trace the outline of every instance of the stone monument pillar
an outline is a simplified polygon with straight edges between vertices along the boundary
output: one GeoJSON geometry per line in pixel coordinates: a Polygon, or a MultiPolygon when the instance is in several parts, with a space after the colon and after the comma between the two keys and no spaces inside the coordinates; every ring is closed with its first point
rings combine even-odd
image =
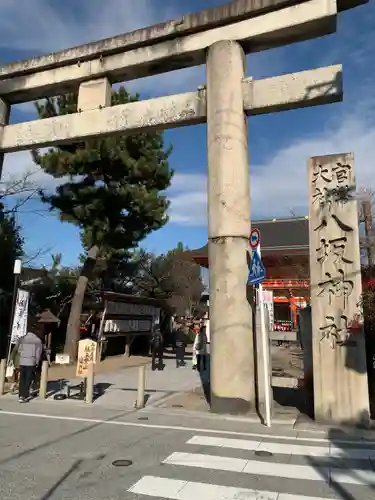
{"type": "Polygon", "coordinates": [[[314,390],[314,408],[316,420],[340,423],[366,424],[369,419],[369,401],[363,323],[360,305],[361,289],[360,255],[357,204],[355,197],[355,180],[353,154],[339,154],[311,158],[308,165],[309,193],[310,261],[314,390]]]}
{"type": "Polygon", "coordinates": [[[248,274],[247,253],[249,246],[250,222],[250,194],[247,131],[247,122],[244,112],[242,82],[245,75],[245,58],[242,48],[236,41],[220,41],[209,47],[207,61],[207,131],[208,153],[208,210],[209,244],[210,312],[211,349],[211,410],[220,413],[246,413],[255,403],[254,365],[253,352],[252,311],[247,299],[247,280],[248,274]]]}

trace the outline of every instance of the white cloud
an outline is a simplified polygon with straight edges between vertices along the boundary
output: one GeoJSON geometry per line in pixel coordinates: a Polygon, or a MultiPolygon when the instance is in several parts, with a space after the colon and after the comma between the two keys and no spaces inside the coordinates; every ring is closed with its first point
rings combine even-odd
{"type": "MultiPolygon", "coordinates": [[[[358,117],[348,118],[337,125],[333,124],[315,135],[305,139],[294,139],[284,147],[273,152],[269,160],[260,165],[250,166],[251,188],[251,206],[252,218],[266,218],[296,215],[306,215],[308,211],[307,172],[307,161],[309,157],[321,155],[348,152],[354,152],[357,183],[357,187],[370,187],[375,189],[375,182],[373,152],[375,141],[375,127],[358,117]]],[[[185,174],[182,176],[176,175],[170,191],[171,201],[171,222],[181,225],[200,226],[207,226],[207,199],[206,190],[207,180],[206,175],[185,174]]]]}
{"type": "Polygon", "coordinates": [[[205,176],[200,174],[180,174],[176,173],[173,178],[171,188],[167,191],[171,201],[170,214],[170,221],[180,225],[196,226],[205,225],[206,217],[207,184],[205,176]]]}
{"type": "Polygon", "coordinates": [[[165,15],[169,17],[169,9],[157,7],[155,3],[150,0],[108,0],[104,2],[100,0],[82,0],[79,6],[74,2],[69,2],[64,6],[57,2],[52,5],[49,0],[39,0],[15,2],[11,0],[1,0],[0,5],[0,47],[36,53],[47,53],[55,51],[124,33],[163,20],[165,15]]]}
{"type": "MultiPolygon", "coordinates": [[[[81,0],[72,10],[70,1],[64,6],[57,2],[53,5],[47,0],[23,0],[21,9],[20,3],[12,0],[0,0],[0,49],[10,49],[24,52],[28,57],[62,50],[74,46],[117,35],[174,18],[178,18],[185,13],[185,6],[172,1],[162,3],[155,0],[112,0],[81,0]]],[[[205,82],[205,67],[200,66],[149,77],[124,83],[133,92],[137,92],[146,97],[154,97],[193,90],[205,82]]],[[[282,71],[282,61],[280,50],[261,54],[252,58],[251,69],[252,75],[277,73],[282,71]]],[[[26,115],[34,113],[34,103],[26,103],[13,107],[26,115]]],[[[202,3],[201,9],[208,7],[202,3]]]]}
{"type": "MultiPolygon", "coordinates": [[[[373,159],[373,147],[375,143],[375,127],[360,114],[354,115],[348,114],[342,120],[330,124],[318,133],[302,139],[294,138],[286,145],[280,149],[272,152],[267,160],[259,165],[251,165],[252,218],[259,218],[289,216],[293,213],[297,215],[305,215],[307,211],[307,159],[311,156],[354,151],[358,187],[371,187],[375,189],[375,181],[373,159]]],[[[168,195],[171,201],[170,214],[171,223],[183,226],[207,226],[207,177],[205,173],[190,174],[177,172],[168,191],[168,195]]],[[[45,189],[54,189],[58,183],[54,178],[46,174],[34,165],[29,151],[5,155],[3,174],[3,181],[21,177],[27,172],[34,172],[31,179],[34,184],[45,189]]]]}
{"type": "MultiPolygon", "coordinates": [[[[79,7],[70,10],[69,5],[64,8],[57,2],[54,7],[46,0],[23,1],[21,9],[19,3],[9,0],[1,0],[0,5],[0,48],[12,49],[34,55],[40,55],[124,33],[176,17],[182,14],[178,5],[172,2],[162,5],[151,0],[108,0],[104,3],[100,0],[81,0],[79,7]]],[[[201,83],[204,76],[203,68],[191,68],[169,74],[165,74],[130,82],[126,85],[133,91],[152,96],[174,93],[193,89],[201,83]]],[[[33,104],[25,104],[16,107],[18,111],[29,113],[34,111],[33,104]]]]}
{"type": "Polygon", "coordinates": [[[58,180],[47,174],[38,166],[33,161],[29,151],[22,151],[24,152],[13,153],[5,155],[1,182],[3,188],[17,180],[21,180],[28,176],[28,184],[29,184],[38,189],[44,189],[50,191],[54,190],[58,184],[67,180],[63,178],[58,180]]]}

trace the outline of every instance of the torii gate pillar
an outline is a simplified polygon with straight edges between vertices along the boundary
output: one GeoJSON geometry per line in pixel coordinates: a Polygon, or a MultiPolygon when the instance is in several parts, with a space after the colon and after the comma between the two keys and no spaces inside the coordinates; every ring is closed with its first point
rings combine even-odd
{"type": "Polygon", "coordinates": [[[217,413],[247,413],[255,404],[254,360],[253,351],[252,310],[247,300],[246,287],[248,270],[247,259],[247,251],[250,231],[250,183],[248,157],[247,121],[244,110],[243,88],[242,83],[245,76],[245,55],[239,43],[232,41],[218,41],[209,48],[207,60],[207,135],[208,157],[208,220],[209,244],[210,312],[211,350],[211,409],[217,413]]]}

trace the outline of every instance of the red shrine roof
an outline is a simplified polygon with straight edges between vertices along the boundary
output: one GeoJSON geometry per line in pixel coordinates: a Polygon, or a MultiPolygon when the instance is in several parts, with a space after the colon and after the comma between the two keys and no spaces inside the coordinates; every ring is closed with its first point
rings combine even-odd
{"type": "MultiPolygon", "coordinates": [[[[308,255],[309,251],[309,222],[307,217],[294,217],[292,218],[285,218],[253,221],[250,227],[259,229],[261,237],[261,246],[262,256],[281,255],[308,255]]],[[[201,248],[188,252],[190,257],[195,260],[198,264],[206,266],[208,261],[208,243],[201,248]]]]}

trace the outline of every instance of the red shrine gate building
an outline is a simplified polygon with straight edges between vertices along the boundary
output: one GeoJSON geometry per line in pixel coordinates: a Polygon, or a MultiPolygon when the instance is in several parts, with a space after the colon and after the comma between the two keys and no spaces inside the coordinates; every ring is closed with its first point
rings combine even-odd
{"type": "MultiPolygon", "coordinates": [[[[309,266],[309,232],[308,217],[288,218],[253,221],[250,227],[259,229],[262,259],[267,272],[267,279],[262,283],[265,291],[265,296],[269,296],[273,302],[274,328],[282,330],[296,329],[298,309],[305,307],[309,303],[310,295],[309,266]]],[[[203,267],[208,268],[208,244],[199,249],[193,250],[191,254],[194,261],[203,267]]]]}

